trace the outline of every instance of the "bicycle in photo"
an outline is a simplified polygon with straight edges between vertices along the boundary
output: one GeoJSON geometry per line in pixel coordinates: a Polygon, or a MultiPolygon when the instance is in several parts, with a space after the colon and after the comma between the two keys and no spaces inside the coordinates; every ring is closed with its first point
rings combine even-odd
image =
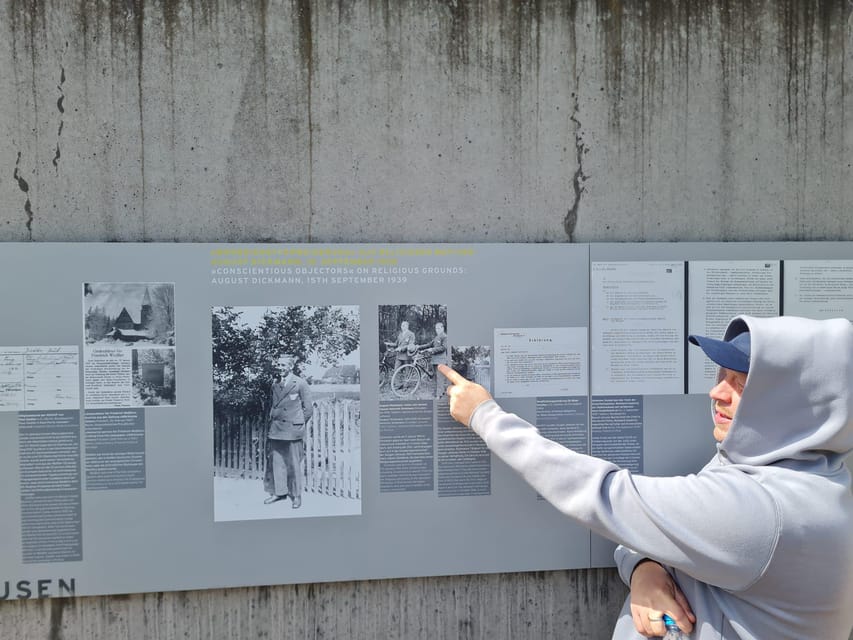
{"type": "Polygon", "coordinates": [[[391,380],[391,388],[393,393],[398,397],[405,398],[414,396],[424,378],[432,379],[433,375],[431,360],[431,354],[426,351],[417,351],[413,357],[413,361],[402,365],[394,371],[391,380]]]}
{"type": "Polygon", "coordinates": [[[380,393],[389,387],[395,368],[396,358],[396,354],[394,350],[395,343],[385,342],[381,344],[385,347],[381,348],[379,358],[379,387],[380,393]]]}

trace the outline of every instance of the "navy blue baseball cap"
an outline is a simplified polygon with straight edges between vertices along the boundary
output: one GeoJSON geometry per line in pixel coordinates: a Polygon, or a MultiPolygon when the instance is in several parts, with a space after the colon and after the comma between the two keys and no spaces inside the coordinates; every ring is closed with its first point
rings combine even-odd
{"type": "Polygon", "coordinates": [[[747,373],[749,369],[751,347],[750,332],[744,331],[727,340],[720,340],[691,334],[688,338],[689,342],[700,347],[708,357],[719,366],[738,372],[747,373]]]}

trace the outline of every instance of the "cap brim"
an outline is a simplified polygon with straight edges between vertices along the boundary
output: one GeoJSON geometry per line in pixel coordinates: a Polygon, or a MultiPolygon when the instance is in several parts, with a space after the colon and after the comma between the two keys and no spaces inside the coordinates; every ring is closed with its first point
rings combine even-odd
{"type": "Polygon", "coordinates": [[[747,373],[749,369],[750,357],[729,342],[707,337],[695,335],[690,335],[688,338],[689,342],[700,347],[708,358],[720,366],[735,371],[747,373]]]}

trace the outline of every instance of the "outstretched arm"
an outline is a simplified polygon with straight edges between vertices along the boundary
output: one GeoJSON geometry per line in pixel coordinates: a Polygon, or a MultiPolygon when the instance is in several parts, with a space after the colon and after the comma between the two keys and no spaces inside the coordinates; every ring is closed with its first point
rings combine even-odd
{"type": "Polygon", "coordinates": [[[492,451],[519,474],[541,495],[559,510],[596,533],[712,585],[732,590],[744,590],[760,577],[778,541],[779,512],[775,501],[759,482],[732,465],[706,470],[701,474],[678,477],[651,477],[634,474],[608,461],[571,450],[543,437],[534,426],[515,415],[502,410],[483,387],[467,380],[448,367],[440,365],[439,370],[453,383],[448,389],[451,415],[480,435],[492,451]],[[744,528],[743,522],[751,522],[750,528],[744,528]]]}

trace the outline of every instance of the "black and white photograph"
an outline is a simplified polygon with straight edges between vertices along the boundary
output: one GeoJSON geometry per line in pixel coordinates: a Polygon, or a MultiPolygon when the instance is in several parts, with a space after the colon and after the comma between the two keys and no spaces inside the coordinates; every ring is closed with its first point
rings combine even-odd
{"type": "Polygon", "coordinates": [[[83,294],[85,329],[85,344],[89,346],[133,346],[137,348],[153,346],[175,346],[175,307],[174,284],[169,283],[144,282],[140,283],[83,283],[83,294]]]}
{"type": "Polygon", "coordinates": [[[466,379],[481,385],[492,394],[491,357],[491,346],[484,345],[476,346],[453,346],[451,350],[451,366],[466,379]]]}
{"type": "Polygon", "coordinates": [[[436,304],[415,305],[380,305],[378,310],[379,332],[379,400],[431,399],[442,396],[446,392],[447,380],[437,372],[437,364],[448,364],[447,312],[446,305],[436,304]]]}
{"type": "Polygon", "coordinates": [[[177,403],[175,383],[175,283],[151,282],[84,282],[82,286],[83,300],[84,356],[84,401],[87,408],[174,407],[177,403]]]}
{"type": "Polygon", "coordinates": [[[304,306],[220,306],[211,309],[212,330],[214,463],[214,520],[223,521],[361,515],[360,315],[357,305],[304,306]]]}
{"type": "Polygon", "coordinates": [[[175,405],[176,401],[175,382],[175,351],[171,349],[155,349],[133,349],[131,361],[132,375],[132,406],[139,407],[175,405]]]}

